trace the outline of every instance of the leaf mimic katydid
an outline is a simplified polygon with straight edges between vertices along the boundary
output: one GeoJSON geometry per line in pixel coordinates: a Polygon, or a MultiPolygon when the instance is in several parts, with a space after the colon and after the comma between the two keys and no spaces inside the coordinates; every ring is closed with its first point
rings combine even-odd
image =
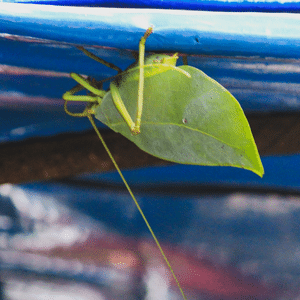
{"type": "Polygon", "coordinates": [[[139,45],[139,60],[124,71],[116,66],[101,59],[82,47],[77,48],[91,58],[117,71],[117,75],[111,78],[109,91],[102,90],[102,84],[105,80],[98,82],[90,79],[86,79],[78,74],[70,73],[71,77],[79,84],[62,96],[65,101],[65,110],[69,115],[79,117],[88,117],[121,177],[151,233],[181,292],[184,299],[186,298],[174,273],[155,235],[128,185],[99,132],[96,126],[92,116],[104,123],[113,130],[122,134],[146,152],[163,159],[178,163],[214,166],[230,166],[248,169],[262,177],[264,170],[249,125],[241,107],[235,98],[222,86],[198,69],[187,65],[176,67],[177,53],[172,56],[161,54],[156,54],[145,57],[145,41],[153,31],[151,26],[141,39],[139,45]],[[67,108],[67,101],[84,101],[90,103],[82,113],[72,113],[67,108]],[[83,89],[87,89],[87,95],[74,95],[83,89]]]}

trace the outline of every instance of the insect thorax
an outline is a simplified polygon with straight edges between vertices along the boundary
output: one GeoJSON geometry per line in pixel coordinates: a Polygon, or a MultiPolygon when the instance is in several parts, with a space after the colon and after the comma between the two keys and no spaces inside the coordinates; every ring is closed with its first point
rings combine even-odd
{"type": "Polygon", "coordinates": [[[171,55],[161,54],[156,54],[150,55],[145,58],[145,65],[150,64],[158,64],[160,63],[167,64],[171,65],[176,66],[176,64],[178,57],[176,52],[174,55],[170,56],[171,55]]]}

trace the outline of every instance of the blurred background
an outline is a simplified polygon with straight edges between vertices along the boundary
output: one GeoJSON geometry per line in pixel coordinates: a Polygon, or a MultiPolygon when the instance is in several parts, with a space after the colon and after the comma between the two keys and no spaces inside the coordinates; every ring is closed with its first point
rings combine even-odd
{"type": "MultiPolygon", "coordinates": [[[[265,174],[262,179],[248,171],[235,168],[176,165],[165,162],[144,153],[129,141],[96,122],[165,251],[188,299],[222,300],[245,299],[300,299],[300,207],[299,144],[300,122],[299,113],[300,97],[300,27],[299,2],[203,1],[90,1],[41,1],[1,1],[0,6],[0,279],[0,299],[60,299],[115,299],[183,299],[132,200],[87,119],[71,117],[65,114],[61,95],[75,85],[68,73],[75,72],[101,80],[116,73],[95,62],[75,48],[80,44],[100,57],[124,69],[135,61],[139,39],[150,25],[154,25],[154,32],[147,41],[146,51],[187,54],[189,64],[200,69],[226,87],[238,100],[246,113],[265,168],[265,174]]],[[[73,104],[72,110],[82,110],[83,104],[73,104]]]]}

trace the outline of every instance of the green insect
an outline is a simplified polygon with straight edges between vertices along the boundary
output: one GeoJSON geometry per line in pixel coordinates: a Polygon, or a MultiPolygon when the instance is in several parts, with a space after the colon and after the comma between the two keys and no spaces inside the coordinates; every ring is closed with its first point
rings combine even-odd
{"type": "Polygon", "coordinates": [[[248,123],[242,109],[237,101],[225,88],[196,68],[186,65],[177,67],[176,63],[178,58],[177,54],[172,55],[156,54],[145,57],[145,42],[153,30],[150,26],[141,39],[139,45],[139,60],[124,71],[116,66],[101,59],[82,47],[77,47],[88,56],[98,62],[118,71],[117,75],[110,79],[110,87],[108,91],[102,89],[103,82],[85,78],[75,73],[69,74],[79,84],[62,96],[65,101],[65,110],[69,115],[79,117],[88,117],[128,189],[176,281],[184,299],[186,298],[174,273],[161,247],[143,213],[122,174],[109,151],[96,126],[92,116],[99,120],[116,132],[120,133],[133,142],[140,148],[150,154],[169,161],[185,164],[238,167],[250,170],[262,177],[264,173],[263,166],[248,123]],[[73,113],[68,110],[67,101],[84,101],[89,103],[83,113],[73,113]],[[87,89],[87,95],[75,95],[83,89],[87,89]]]}

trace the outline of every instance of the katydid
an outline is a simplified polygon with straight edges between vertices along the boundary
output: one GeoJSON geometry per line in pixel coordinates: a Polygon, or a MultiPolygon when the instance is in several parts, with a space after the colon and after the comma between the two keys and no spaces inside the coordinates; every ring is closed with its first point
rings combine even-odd
{"type": "Polygon", "coordinates": [[[214,166],[230,166],[248,169],[262,177],[264,170],[249,125],[241,107],[237,101],[225,88],[196,68],[187,65],[176,67],[178,57],[177,53],[173,55],[156,54],[145,57],[145,42],[153,30],[150,26],[139,42],[139,60],[124,71],[118,67],[101,59],[82,47],[77,47],[88,56],[98,62],[117,71],[117,75],[109,79],[110,87],[108,91],[102,90],[102,84],[105,80],[97,82],[95,80],[87,79],[78,74],[73,73],[69,74],[78,84],[62,96],[65,101],[64,107],[67,114],[78,117],[88,117],[121,177],[135,203],[154,239],[177,284],[184,299],[186,298],[167,258],[132,192],[99,132],[92,116],[104,123],[113,130],[122,134],[146,152],[163,159],[178,163],[214,166]],[[73,113],[68,110],[67,101],[84,101],[89,103],[83,113],[73,113]],[[75,95],[83,89],[87,89],[87,95],[75,95]]]}

